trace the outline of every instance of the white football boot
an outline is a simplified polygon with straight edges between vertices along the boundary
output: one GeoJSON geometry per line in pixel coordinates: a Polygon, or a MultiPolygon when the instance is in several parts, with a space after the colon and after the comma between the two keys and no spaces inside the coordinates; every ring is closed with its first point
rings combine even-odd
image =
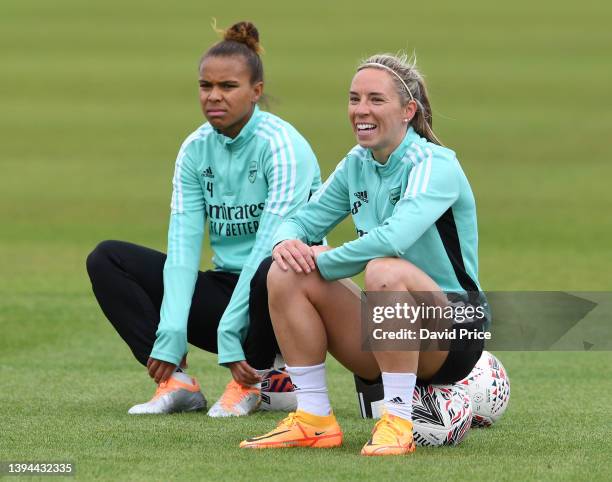
{"type": "Polygon", "coordinates": [[[260,392],[259,388],[254,386],[246,387],[241,385],[233,379],[227,385],[224,392],[221,397],[211,408],[208,412],[208,415],[215,418],[220,417],[245,416],[250,414],[257,410],[261,401],[260,392]]]}
{"type": "Polygon", "coordinates": [[[202,393],[199,385],[195,379],[182,372],[175,372],[167,381],[159,384],[154,396],[151,400],[145,403],[136,405],[128,410],[128,414],[136,415],[147,414],[167,414],[181,412],[188,412],[205,410],[207,405],[207,401],[202,393]]]}

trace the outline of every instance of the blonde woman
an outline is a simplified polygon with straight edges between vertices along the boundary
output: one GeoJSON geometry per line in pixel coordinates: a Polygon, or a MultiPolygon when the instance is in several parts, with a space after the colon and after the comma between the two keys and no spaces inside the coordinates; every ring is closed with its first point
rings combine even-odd
{"type": "Polygon", "coordinates": [[[346,279],[364,271],[366,291],[431,292],[437,304],[449,306],[445,292],[480,294],[477,258],[477,229],[475,203],[469,183],[453,151],[442,146],[432,129],[432,112],[423,78],[414,64],[404,56],[375,55],[362,62],[351,82],[348,106],[349,119],[358,143],[338,165],[335,171],[307,204],[295,215],[283,222],[274,238],[273,265],[268,275],[270,311],[275,332],[296,391],[298,408],[269,433],[242,441],[243,448],[332,447],[342,444],[343,434],[330,407],[325,378],[325,359],[327,351],[362,380],[374,382],[382,376],[385,412],[362,450],[362,455],[395,455],[413,452],[412,397],[417,379],[425,383],[450,383],[467,376],[482,352],[482,341],[451,345],[447,351],[384,351],[366,352],[361,350],[360,292],[346,279]],[[308,245],[311,240],[319,239],[348,215],[352,216],[359,237],[333,249],[308,245]]]}

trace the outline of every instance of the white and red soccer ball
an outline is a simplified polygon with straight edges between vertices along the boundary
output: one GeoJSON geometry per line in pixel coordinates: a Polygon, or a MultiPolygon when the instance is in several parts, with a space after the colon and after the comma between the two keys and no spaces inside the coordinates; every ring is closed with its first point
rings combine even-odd
{"type": "Polygon", "coordinates": [[[473,416],[472,427],[489,427],[502,416],[508,406],[510,394],[510,381],[506,371],[499,359],[484,350],[481,357],[469,375],[457,383],[465,387],[471,397],[473,416]]]}
{"type": "Polygon", "coordinates": [[[412,415],[414,438],[417,445],[422,446],[436,446],[457,445],[464,439],[471,425],[472,417],[472,407],[470,398],[465,387],[457,384],[451,385],[436,385],[416,386],[413,395],[412,415]]]}
{"type": "Polygon", "coordinates": [[[466,378],[452,385],[438,385],[416,386],[413,398],[413,413],[414,435],[417,445],[428,446],[456,445],[464,439],[470,427],[489,427],[502,416],[508,406],[510,394],[510,382],[507,372],[498,358],[485,350],[476,365],[466,378]]]}

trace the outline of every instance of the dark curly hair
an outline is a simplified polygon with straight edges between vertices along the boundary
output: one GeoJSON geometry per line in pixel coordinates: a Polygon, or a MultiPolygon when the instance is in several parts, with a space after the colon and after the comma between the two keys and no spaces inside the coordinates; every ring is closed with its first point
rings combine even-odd
{"type": "Polygon", "coordinates": [[[263,65],[259,54],[262,50],[259,40],[259,32],[253,23],[246,21],[241,21],[224,30],[219,31],[223,34],[223,39],[211,47],[202,57],[200,61],[200,69],[204,60],[209,57],[220,57],[243,56],[250,71],[251,75],[251,85],[264,80],[263,65]]]}

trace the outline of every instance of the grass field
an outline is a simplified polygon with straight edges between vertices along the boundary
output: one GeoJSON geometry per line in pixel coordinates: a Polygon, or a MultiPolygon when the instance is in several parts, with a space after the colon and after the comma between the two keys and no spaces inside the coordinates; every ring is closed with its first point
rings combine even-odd
{"type": "MultiPolygon", "coordinates": [[[[610,479],[612,444],[612,354],[608,352],[498,353],[512,379],[512,399],[505,417],[493,429],[472,431],[464,444],[452,449],[422,449],[408,459],[365,460],[357,455],[372,426],[359,418],[351,376],[332,360],[329,374],[332,402],[347,436],[344,448],[330,451],[242,452],[236,445],[245,436],[266,431],[279,417],[263,413],[244,419],[221,421],[194,414],[159,418],[128,418],[126,408],[151,396],[153,387],[96,306],[84,268],[85,255],[102,239],[123,239],[164,250],[173,163],[179,143],[202,121],[197,102],[197,59],[215,37],[208,24],[214,15],[222,26],[247,17],[260,26],[271,109],[297,126],[313,144],[325,177],[354,142],[346,117],[347,88],[357,60],[376,51],[415,50],[428,79],[437,133],[456,151],[472,183],[479,209],[481,284],[488,290],[610,290],[612,286],[611,146],[607,138],[612,128],[609,87],[612,69],[609,59],[611,5],[601,1],[565,2],[520,0],[501,5],[480,1],[394,2],[259,2],[235,1],[225,8],[214,2],[157,2],[4,0],[0,9],[0,53],[3,61],[0,87],[0,460],[71,460],[80,479],[133,480],[264,480],[448,478],[471,480],[575,479],[610,479]]],[[[215,401],[228,379],[228,371],[217,366],[215,357],[194,349],[190,354],[192,372],[202,384],[209,401],[215,401]]],[[[334,231],[330,241],[335,245],[354,235],[347,222],[334,231]]]]}

